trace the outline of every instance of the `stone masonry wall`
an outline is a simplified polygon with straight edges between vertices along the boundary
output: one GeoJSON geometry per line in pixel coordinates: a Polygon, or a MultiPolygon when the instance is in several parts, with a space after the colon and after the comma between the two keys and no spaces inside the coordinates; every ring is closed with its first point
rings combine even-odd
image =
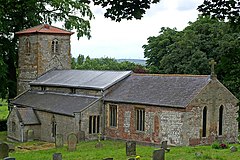
{"type": "Polygon", "coordinates": [[[32,34],[28,35],[25,35],[19,36],[19,57],[18,64],[19,68],[18,85],[18,94],[22,93],[23,92],[27,89],[29,89],[28,83],[44,73],[49,70],[54,68],[63,69],[70,69],[71,65],[70,44],[70,36],[68,35],[62,35],[52,34],[54,35],[46,34],[32,34]],[[58,48],[59,48],[57,53],[52,53],[52,40],[54,40],[55,39],[59,40],[58,41],[58,48]],[[26,44],[25,46],[27,38],[29,40],[30,44],[30,50],[27,54],[26,44]]]}
{"type": "Polygon", "coordinates": [[[21,136],[21,129],[20,122],[17,115],[16,110],[17,109],[13,109],[10,113],[9,117],[7,121],[7,137],[10,139],[18,141],[21,141],[22,137],[21,136]],[[13,131],[13,122],[14,122],[16,127],[15,126],[15,131],[13,131]]]}
{"type": "Polygon", "coordinates": [[[103,129],[103,120],[104,120],[102,112],[103,112],[102,109],[102,100],[100,100],[98,101],[91,106],[86,109],[83,111],[82,111],[80,116],[81,122],[80,126],[81,130],[80,128],[81,131],[85,131],[85,138],[88,140],[96,139],[98,138],[98,134],[97,133],[93,134],[89,134],[89,117],[91,116],[95,116],[100,115],[100,133],[102,133],[103,129]]]}
{"type": "Polygon", "coordinates": [[[123,104],[117,104],[117,117],[118,115],[117,127],[110,127],[109,124],[109,106],[108,108],[109,103],[105,103],[106,109],[105,108],[106,115],[106,127],[105,134],[107,138],[115,139],[134,140],[139,142],[152,143],[158,144],[164,140],[168,140],[168,143],[178,145],[183,145],[182,139],[183,135],[182,134],[182,129],[183,121],[184,109],[170,108],[154,106],[137,105],[123,104]],[[137,131],[136,129],[135,112],[136,108],[145,108],[145,131],[137,131]]]}
{"type": "Polygon", "coordinates": [[[183,129],[185,137],[184,136],[184,141],[188,142],[188,145],[206,144],[210,144],[214,141],[217,140],[231,142],[237,142],[238,130],[237,131],[238,126],[237,119],[236,121],[238,108],[237,105],[237,99],[220,83],[216,80],[212,80],[201,92],[187,108],[187,110],[184,121],[186,122],[183,129]],[[202,137],[202,126],[203,108],[207,106],[207,130],[206,137],[202,137]],[[223,116],[222,135],[219,135],[219,109],[222,104],[223,108],[223,116]],[[189,141],[188,138],[186,138],[189,137],[189,141]]]}
{"type": "Polygon", "coordinates": [[[38,116],[41,122],[41,126],[40,135],[41,135],[40,140],[51,142],[54,142],[55,140],[53,136],[52,138],[52,125],[51,121],[53,116],[54,115],[56,122],[57,126],[56,129],[56,133],[58,134],[62,134],[64,139],[65,144],[67,141],[67,135],[74,132],[74,117],[62,115],[46,112],[40,111],[36,111],[36,113],[38,116]]]}

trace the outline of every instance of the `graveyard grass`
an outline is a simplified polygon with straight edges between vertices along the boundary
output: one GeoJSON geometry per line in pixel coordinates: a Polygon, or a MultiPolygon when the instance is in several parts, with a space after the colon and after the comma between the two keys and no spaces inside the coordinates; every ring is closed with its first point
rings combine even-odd
{"type": "MultiPolygon", "coordinates": [[[[35,159],[42,160],[52,160],[52,155],[55,153],[62,153],[63,160],[100,160],[104,158],[111,157],[115,160],[125,160],[130,157],[126,157],[125,142],[121,141],[105,140],[107,141],[101,141],[104,147],[100,148],[94,148],[98,141],[82,142],[77,145],[77,150],[73,152],[67,151],[67,146],[60,148],[55,148],[53,143],[39,142],[38,141],[23,143],[16,143],[16,151],[11,153],[10,152],[10,156],[14,157],[18,160],[37,160],[35,159]],[[18,149],[20,148],[26,148],[24,149],[18,149]]],[[[165,159],[168,160],[235,160],[240,159],[240,144],[232,144],[238,148],[238,151],[231,153],[229,148],[227,149],[212,149],[211,146],[184,147],[170,147],[171,151],[165,154],[165,159]],[[198,156],[195,155],[198,154],[198,156]]],[[[139,155],[141,160],[151,160],[153,151],[157,148],[152,147],[137,145],[137,155],[139,155]]]]}
{"type": "Polygon", "coordinates": [[[2,104],[2,106],[0,106],[0,120],[4,120],[7,119],[8,113],[8,106],[6,100],[0,99],[0,104],[2,104]]]}

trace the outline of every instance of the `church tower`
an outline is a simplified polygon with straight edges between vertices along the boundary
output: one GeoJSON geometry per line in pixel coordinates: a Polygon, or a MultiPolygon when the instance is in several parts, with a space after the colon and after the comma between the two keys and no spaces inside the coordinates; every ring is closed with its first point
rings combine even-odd
{"type": "Polygon", "coordinates": [[[18,76],[17,89],[18,95],[25,91],[29,89],[28,83],[35,79],[44,73],[54,68],[61,69],[71,69],[70,37],[73,33],[47,24],[43,24],[15,33],[18,35],[19,39],[18,65],[19,69],[18,72],[18,76]]]}

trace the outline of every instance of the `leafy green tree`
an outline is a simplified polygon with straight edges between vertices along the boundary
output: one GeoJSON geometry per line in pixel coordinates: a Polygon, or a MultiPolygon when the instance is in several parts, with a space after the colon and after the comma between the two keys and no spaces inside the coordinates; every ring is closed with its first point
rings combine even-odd
{"type": "Polygon", "coordinates": [[[3,77],[7,78],[7,83],[1,83],[2,87],[0,92],[3,93],[9,92],[9,98],[12,98],[16,96],[16,84],[17,52],[18,54],[17,47],[18,40],[14,33],[21,30],[37,25],[41,23],[47,23],[51,24],[52,22],[63,21],[66,29],[76,29],[78,37],[85,35],[90,38],[90,25],[89,20],[93,18],[93,16],[88,4],[84,2],[80,1],[70,0],[67,1],[63,0],[50,0],[46,1],[32,0],[0,0],[0,35],[1,40],[0,42],[1,50],[0,54],[1,60],[7,67],[5,67],[5,71],[0,73],[2,78],[3,77]]]}
{"type": "Polygon", "coordinates": [[[91,0],[93,1],[95,5],[100,5],[104,8],[106,8],[105,17],[110,18],[113,20],[117,21],[121,21],[123,19],[130,19],[134,18],[137,19],[141,19],[143,15],[144,13],[145,15],[146,10],[149,9],[151,4],[154,4],[160,2],[160,0],[91,0]]]}
{"type": "Polygon", "coordinates": [[[83,55],[79,55],[78,58],[81,57],[81,63],[76,63],[76,59],[74,58],[73,57],[72,61],[75,61],[71,63],[76,65],[71,67],[74,69],[91,70],[131,70],[136,73],[147,73],[147,71],[145,67],[141,65],[136,64],[128,61],[118,62],[116,59],[112,58],[105,57],[103,58],[95,58],[91,59],[88,55],[85,60],[84,58],[82,61],[83,55]]]}
{"type": "Polygon", "coordinates": [[[239,98],[240,98],[239,88],[240,88],[239,78],[240,68],[240,44],[239,31],[231,28],[230,24],[206,17],[199,17],[197,21],[192,23],[182,31],[176,31],[176,29],[162,28],[158,36],[148,38],[148,43],[143,46],[144,50],[144,54],[147,59],[147,67],[151,72],[158,73],[167,73],[200,74],[210,74],[210,67],[207,63],[213,58],[217,63],[216,70],[219,80],[239,98]]]}
{"type": "Polygon", "coordinates": [[[232,23],[239,25],[240,23],[240,0],[204,0],[203,4],[198,7],[198,10],[204,14],[202,15],[209,15],[215,18],[217,18],[221,20],[225,20],[227,19],[232,23]]]}

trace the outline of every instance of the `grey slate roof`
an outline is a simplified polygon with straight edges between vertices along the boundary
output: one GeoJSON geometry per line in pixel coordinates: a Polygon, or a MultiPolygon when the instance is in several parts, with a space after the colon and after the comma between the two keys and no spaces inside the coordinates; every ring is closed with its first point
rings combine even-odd
{"type": "Polygon", "coordinates": [[[78,112],[80,111],[91,104],[99,99],[99,97],[93,97],[76,95],[64,94],[49,93],[29,91],[20,96],[11,102],[11,103],[15,105],[19,105],[27,107],[32,107],[32,108],[37,110],[48,111],[61,114],[72,116],[74,112],[78,112]]]}
{"type": "Polygon", "coordinates": [[[104,100],[106,101],[128,103],[132,103],[152,105],[162,106],[177,107],[183,108],[187,106],[191,101],[203,88],[203,87],[207,85],[210,80],[210,76],[205,76],[183,75],[159,75],[133,74],[120,83],[114,90],[105,96],[104,100]]]}
{"type": "Polygon", "coordinates": [[[89,89],[104,90],[108,88],[125,78],[131,74],[131,71],[104,71],[84,70],[52,70],[39,77],[37,80],[31,82],[30,85],[35,85],[56,86],[70,87],[79,88],[84,88],[89,89]]]}
{"type": "Polygon", "coordinates": [[[28,107],[26,108],[16,108],[17,110],[18,115],[20,122],[21,122],[26,125],[40,124],[40,122],[33,109],[28,107]]]}

